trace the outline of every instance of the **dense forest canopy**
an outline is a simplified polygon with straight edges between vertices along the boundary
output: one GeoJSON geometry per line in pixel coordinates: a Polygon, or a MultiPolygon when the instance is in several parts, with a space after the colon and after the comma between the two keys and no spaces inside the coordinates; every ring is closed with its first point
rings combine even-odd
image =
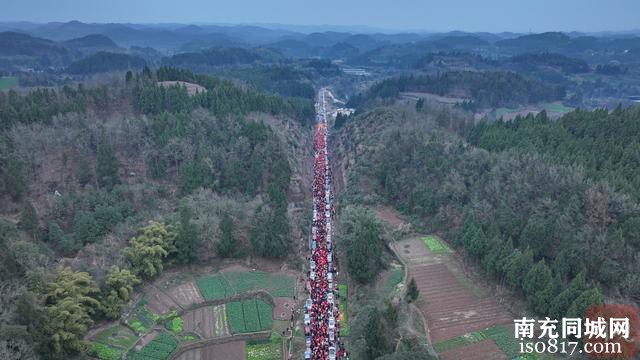
{"type": "Polygon", "coordinates": [[[589,111],[577,110],[566,115],[556,121],[549,119],[545,113],[516,118],[512,121],[499,121],[492,123],[483,122],[470,129],[467,138],[471,144],[493,151],[502,151],[510,149],[547,154],[549,159],[557,163],[583,166],[588,177],[596,179],[606,179],[616,190],[629,194],[637,200],[640,196],[640,129],[640,109],[634,107],[625,109],[619,108],[611,112],[604,110],[589,111]]]}
{"type": "Polygon", "coordinates": [[[514,107],[520,105],[533,104],[545,101],[551,101],[564,98],[565,92],[563,88],[542,83],[538,81],[528,79],[519,74],[508,72],[481,72],[457,71],[434,75],[411,75],[388,79],[375,84],[366,93],[350,98],[349,105],[353,107],[362,106],[365,102],[380,99],[390,99],[398,96],[400,92],[422,92],[469,99],[473,104],[468,104],[475,108],[500,107],[514,107]]]}
{"type": "MultiPolygon", "coordinates": [[[[550,161],[548,154],[554,154],[553,145],[538,152],[534,144],[543,142],[532,136],[529,148],[503,150],[506,146],[494,146],[490,152],[471,146],[458,137],[439,130],[437,107],[431,107],[428,120],[404,108],[379,109],[356,117],[345,124],[337,136],[340,154],[352,156],[354,144],[359,144],[355,168],[350,171],[348,201],[391,204],[423,226],[439,231],[455,245],[477,260],[486,273],[523,294],[533,312],[555,318],[581,314],[587,304],[603,302],[603,290],[610,295],[640,299],[640,280],[635,271],[639,265],[640,206],[638,202],[603,183],[591,180],[589,169],[567,161],[550,161]]],[[[612,117],[637,123],[639,119],[637,108],[611,114],[601,111],[572,113],[556,124],[541,116],[510,124],[482,125],[470,134],[472,139],[481,139],[479,144],[508,144],[534,134],[529,132],[513,136],[511,132],[527,123],[560,128],[564,122],[572,123],[585,131],[600,121],[610,123],[612,117]]],[[[589,158],[587,143],[567,141],[573,155],[589,158]]],[[[590,151],[600,151],[605,158],[621,145],[603,141],[590,151]]]]}

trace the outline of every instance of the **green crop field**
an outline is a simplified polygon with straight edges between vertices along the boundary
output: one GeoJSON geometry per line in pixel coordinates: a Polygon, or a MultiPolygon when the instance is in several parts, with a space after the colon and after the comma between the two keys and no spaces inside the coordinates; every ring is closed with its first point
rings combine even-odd
{"type": "Polygon", "coordinates": [[[154,325],[161,317],[147,309],[145,305],[146,303],[145,301],[141,301],[136,308],[133,313],[131,317],[127,320],[127,324],[135,331],[140,334],[144,333],[154,325]]]}
{"type": "Polygon", "coordinates": [[[169,359],[172,353],[176,350],[178,343],[174,337],[166,333],[161,333],[154,339],[139,351],[130,351],[127,355],[127,360],[164,360],[169,359]]]}
{"type": "Polygon", "coordinates": [[[430,235],[429,236],[425,236],[421,238],[424,243],[432,252],[437,253],[446,253],[450,251],[448,247],[440,240],[434,236],[430,235]]]}
{"type": "Polygon", "coordinates": [[[273,325],[272,312],[273,309],[271,305],[259,299],[252,299],[239,302],[230,302],[225,305],[230,330],[233,334],[240,333],[254,332],[271,329],[273,325]]]}
{"type": "Polygon", "coordinates": [[[237,293],[243,293],[255,290],[261,289],[265,290],[275,297],[293,297],[294,289],[294,279],[293,277],[281,274],[272,274],[261,272],[230,272],[222,274],[228,281],[232,288],[234,288],[237,293]]]}
{"type": "Polygon", "coordinates": [[[266,291],[275,297],[293,297],[294,289],[294,278],[283,274],[271,274],[263,272],[230,272],[217,275],[205,277],[198,279],[196,283],[203,297],[207,300],[218,300],[230,297],[234,295],[261,289],[266,291]]]}
{"type": "Polygon", "coordinates": [[[225,304],[225,306],[229,327],[231,333],[241,333],[245,332],[244,319],[243,311],[242,302],[232,302],[225,304]]]}
{"type": "Polygon", "coordinates": [[[510,327],[506,326],[497,326],[483,330],[484,334],[488,337],[495,341],[496,345],[510,358],[514,358],[520,354],[519,347],[519,343],[514,336],[512,331],[510,327]]]}
{"type": "Polygon", "coordinates": [[[197,280],[196,283],[204,299],[208,301],[213,300],[218,300],[226,298],[235,295],[235,291],[231,288],[228,282],[224,277],[218,275],[216,276],[204,277],[197,280]]]}
{"type": "Polygon", "coordinates": [[[179,315],[165,322],[165,327],[169,330],[176,334],[181,333],[184,329],[184,321],[179,315]]]}
{"type": "Polygon", "coordinates": [[[104,330],[103,330],[96,335],[92,340],[98,343],[127,350],[133,346],[138,339],[138,337],[129,329],[121,325],[117,325],[104,330]]]}
{"type": "Polygon", "coordinates": [[[16,87],[17,85],[17,78],[15,77],[0,77],[0,91],[4,90],[8,90],[16,87]]]}
{"type": "Polygon", "coordinates": [[[123,350],[119,349],[100,343],[94,343],[92,348],[91,355],[96,358],[102,360],[118,360],[122,358],[123,350]]]}
{"type": "Polygon", "coordinates": [[[262,329],[271,329],[273,326],[273,313],[272,315],[273,310],[272,306],[266,302],[262,300],[258,299],[256,302],[257,309],[259,317],[260,325],[262,329]]]}
{"type": "Polygon", "coordinates": [[[452,349],[480,342],[488,338],[493,340],[500,349],[511,359],[519,355],[519,344],[513,336],[511,329],[507,326],[497,326],[478,331],[472,332],[467,334],[443,341],[434,344],[434,350],[439,353],[452,349]]]}
{"type": "Polygon", "coordinates": [[[280,360],[282,357],[282,339],[279,334],[273,333],[269,340],[265,341],[249,341],[245,347],[247,356],[247,360],[280,360]]]}
{"type": "Polygon", "coordinates": [[[542,107],[547,111],[560,113],[562,114],[567,113],[574,110],[574,108],[566,106],[559,102],[554,102],[550,103],[546,103],[542,104],[542,107]]]}

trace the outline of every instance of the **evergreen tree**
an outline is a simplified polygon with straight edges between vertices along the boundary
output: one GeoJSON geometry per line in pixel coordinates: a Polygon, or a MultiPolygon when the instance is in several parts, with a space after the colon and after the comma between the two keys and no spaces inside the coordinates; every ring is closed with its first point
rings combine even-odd
{"type": "Polygon", "coordinates": [[[76,172],[76,176],[79,183],[84,186],[90,182],[92,177],[91,171],[88,162],[85,157],[81,156],[77,158],[79,159],[78,160],[76,172]]]}
{"type": "Polygon", "coordinates": [[[98,241],[101,237],[103,235],[102,230],[100,225],[97,221],[92,213],[81,211],[76,216],[74,223],[74,239],[78,245],[84,245],[88,243],[94,243],[98,241]]]}
{"type": "Polygon", "coordinates": [[[179,224],[177,233],[175,239],[176,257],[178,261],[183,264],[191,263],[197,260],[200,249],[200,238],[197,226],[191,221],[192,217],[192,213],[188,206],[184,202],[180,205],[179,212],[179,224]]]}
{"type": "Polygon", "coordinates": [[[232,219],[229,215],[225,214],[221,220],[219,225],[221,236],[220,241],[216,245],[218,255],[224,258],[229,257],[238,257],[241,253],[241,249],[239,249],[237,241],[235,235],[235,226],[232,219]]]}
{"type": "Polygon", "coordinates": [[[63,254],[67,255],[71,253],[74,249],[73,242],[68,240],[63,231],[60,227],[56,221],[50,221],[48,228],[48,238],[51,243],[55,246],[62,251],[63,254]]]}
{"type": "Polygon", "coordinates": [[[599,288],[594,287],[589,289],[582,292],[572,303],[568,310],[567,309],[566,317],[573,318],[584,318],[586,310],[591,306],[604,303],[604,298],[599,288]]]}
{"type": "Polygon", "coordinates": [[[30,201],[26,201],[23,205],[23,207],[20,215],[20,219],[18,224],[19,228],[23,230],[33,237],[35,237],[37,234],[39,226],[38,216],[35,208],[30,201]]]}
{"type": "Polygon", "coordinates": [[[380,258],[382,254],[383,243],[381,237],[381,226],[374,214],[364,208],[354,207],[347,207],[342,215],[342,223],[344,242],[347,249],[347,267],[352,278],[357,281],[364,284],[371,282],[377,274],[380,268],[380,258]]]}
{"type": "Polygon", "coordinates": [[[519,249],[515,249],[510,258],[509,262],[507,266],[506,277],[509,284],[513,287],[517,289],[521,288],[523,279],[527,273],[533,265],[533,255],[532,250],[528,249],[522,254],[519,249]]]}
{"type": "Polygon", "coordinates": [[[584,271],[579,273],[559,295],[552,299],[548,312],[550,317],[554,319],[559,319],[565,316],[573,301],[579,297],[587,288],[586,281],[586,275],[584,271]]]}
{"type": "Polygon", "coordinates": [[[289,225],[286,217],[286,213],[277,210],[272,206],[266,205],[258,209],[254,218],[250,236],[253,249],[257,255],[272,258],[281,258],[287,255],[289,247],[289,225]]]}
{"type": "Polygon", "coordinates": [[[27,190],[28,186],[27,180],[24,174],[22,162],[19,159],[15,154],[11,154],[2,165],[3,169],[1,170],[3,182],[7,192],[14,201],[20,200],[27,190]]]}
{"type": "Polygon", "coordinates": [[[553,295],[554,282],[550,271],[545,262],[541,260],[529,270],[523,281],[522,285],[529,307],[535,312],[541,315],[546,315],[553,295]]]}
{"type": "Polygon", "coordinates": [[[96,176],[97,178],[98,186],[110,189],[114,186],[120,183],[118,172],[118,161],[114,151],[109,142],[104,129],[103,128],[97,150],[96,176]]]}
{"type": "Polygon", "coordinates": [[[418,299],[419,295],[419,290],[417,286],[416,282],[414,278],[411,278],[411,279],[408,286],[406,296],[406,300],[409,304],[410,303],[418,299]]]}

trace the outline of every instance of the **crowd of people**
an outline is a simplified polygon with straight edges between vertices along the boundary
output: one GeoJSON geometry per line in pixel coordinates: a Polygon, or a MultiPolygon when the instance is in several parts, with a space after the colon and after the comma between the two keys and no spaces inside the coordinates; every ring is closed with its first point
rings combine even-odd
{"type": "Polygon", "coordinates": [[[328,161],[327,142],[327,123],[323,91],[318,106],[318,116],[316,128],[314,148],[313,214],[312,230],[309,247],[312,255],[308,258],[309,264],[308,278],[306,285],[309,297],[306,301],[304,309],[304,325],[306,344],[305,359],[322,360],[348,359],[343,343],[339,340],[340,324],[340,317],[338,302],[347,300],[338,298],[336,277],[337,271],[333,254],[334,246],[331,237],[331,223],[334,216],[332,207],[333,199],[331,192],[331,172],[328,161]]]}

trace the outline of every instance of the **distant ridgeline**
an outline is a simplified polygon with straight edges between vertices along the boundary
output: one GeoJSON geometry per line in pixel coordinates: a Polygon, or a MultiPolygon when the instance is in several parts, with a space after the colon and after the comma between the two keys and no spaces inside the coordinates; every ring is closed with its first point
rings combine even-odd
{"type": "Polygon", "coordinates": [[[385,80],[374,85],[366,92],[352,97],[349,102],[348,107],[360,107],[370,101],[391,99],[397,97],[400,92],[421,92],[430,93],[442,96],[453,96],[470,98],[471,102],[464,105],[468,108],[513,107],[521,105],[558,100],[564,98],[565,92],[564,88],[545,84],[535,80],[528,79],[518,74],[510,72],[486,72],[452,71],[437,75],[418,75],[402,76],[385,80]]]}

